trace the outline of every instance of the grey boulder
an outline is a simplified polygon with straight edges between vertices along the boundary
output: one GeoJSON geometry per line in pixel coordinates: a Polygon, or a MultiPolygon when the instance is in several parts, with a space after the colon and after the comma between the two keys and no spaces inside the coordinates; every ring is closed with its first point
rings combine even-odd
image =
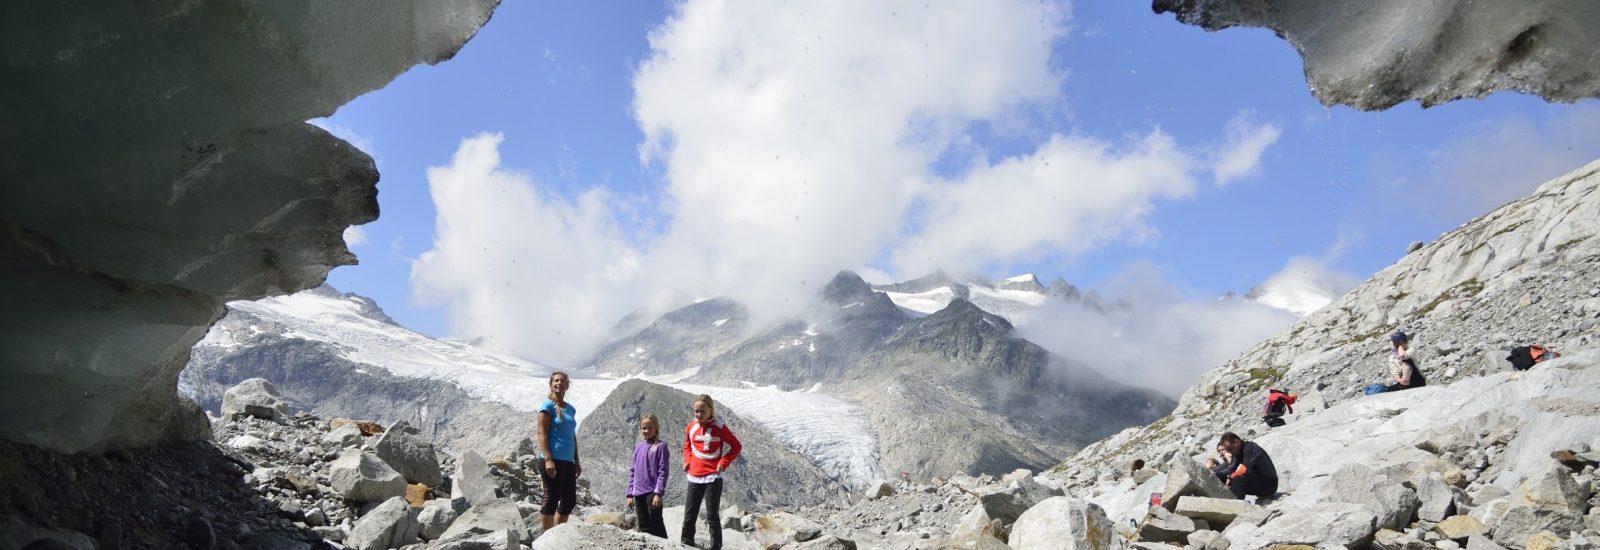
{"type": "Polygon", "coordinates": [[[1209,498],[1224,499],[1234,499],[1232,492],[1217,479],[1215,475],[1201,464],[1187,457],[1180,456],[1174,458],[1168,463],[1166,483],[1162,497],[1162,505],[1169,510],[1174,510],[1180,498],[1192,495],[1209,498]]]}
{"type": "Polygon", "coordinates": [[[287,404],[272,384],[264,378],[251,378],[238,383],[225,391],[221,407],[221,415],[228,420],[236,420],[245,416],[251,416],[269,420],[287,415],[287,404]]]}
{"type": "Polygon", "coordinates": [[[1364,464],[1351,464],[1337,470],[1330,478],[1328,500],[1362,505],[1375,514],[1378,527],[1400,531],[1409,526],[1421,503],[1417,494],[1399,482],[1364,464]]]}
{"type": "Polygon", "coordinates": [[[1117,532],[1111,521],[1100,507],[1086,501],[1066,496],[1059,496],[1044,500],[1023,513],[1012,526],[1008,542],[1014,549],[1063,550],[1118,550],[1126,547],[1125,541],[1117,532]]]}
{"type": "Polygon", "coordinates": [[[1176,514],[1162,507],[1152,506],[1149,513],[1137,531],[1137,540],[1144,542],[1158,542],[1182,544],[1186,542],[1187,535],[1197,530],[1194,521],[1188,517],[1176,514]]]}
{"type": "Polygon", "coordinates": [[[1190,518],[1203,520],[1215,528],[1222,528],[1233,522],[1237,517],[1259,507],[1243,500],[1210,498],[1195,496],[1189,496],[1181,500],[1176,507],[1176,513],[1190,518]]]}
{"type": "Polygon", "coordinates": [[[345,450],[330,466],[330,484],[338,494],[349,500],[359,502],[383,502],[390,498],[403,496],[407,488],[403,477],[374,454],[352,448],[345,450]]]}
{"type": "Polygon", "coordinates": [[[411,433],[410,426],[401,421],[379,436],[373,448],[378,457],[397,471],[410,483],[418,483],[432,487],[440,485],[443,478],[433,444],[411,433]]]}
{"type": "Polygon", "coordinates": [[[346,546],[359,550],[385,550],[415,543],[418,539],[418,524],[415,512],[403,497],[395,497],[389,499],[359,519],[344,542],[346,546]]]}
{"type": "Polygon", "coordinates": [[[989,516],[1008,525],[1014,523],[1020,515],[1038,503],[1048,498],[1062,495],[1060,490],[1047,487],[1028,477],[1022,477],[1003,484],[988,485],[976,488],[972,492],[978,495],[979,501],[989,516]]]}
{"type": "Polygon", "coordinates": [[[1357,549],[1371,542],[1376,531],[1376,515],[1361,505],[1348,503],[1330,502],[1298,507],[1267,509],[1238,518],[1222,533],[1229,541],[1231,550],[1257,550],[1283,545],[1300,545],[1357,549]]]}
{"type": "Polygon", "coordinates": [[[503,539],[509,541],[511,549],[532,538],[532,527],[522,515],[514,501],[504,498],[474,504],[457,518],[440,536],[440,540],[449,540],[472,532],[485,533],[497,541],[503,539]]]}
{"type": "Polygon", "coordinates": [[[363,435],[359,427],[354,424],[343,424],[329,432],[320,439],[323,443],[336,446],[341,448],[355,446],[360,446],[363,441],[363,435]]]}
{"type": "Polygon", "coordinates": [[[480,503],[495,500],[497,496],[496,487],[490,477],[487,462],[475,452],[467,451],[458,456],[456,463],[457,470],[452,481],[451,494],[452,499],[463,498],[473,507],[480,503]]]}
{"type": "Polygon", "coordinates": [[[418,516],[419,528],[419,537],[423,540],[434,540],[439,539],[460,514],[453,505],[452,501],[445,499],[434,499],[425,502],[421,511],[418,516]]]}

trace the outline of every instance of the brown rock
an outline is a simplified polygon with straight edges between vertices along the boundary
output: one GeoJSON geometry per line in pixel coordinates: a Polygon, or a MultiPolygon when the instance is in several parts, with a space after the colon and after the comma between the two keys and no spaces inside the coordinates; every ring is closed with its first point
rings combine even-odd
{"type": "Polygon", "coordinates": [[[1524,546],[1525,550],[1555,550],[1561,546],[1561,539],[1554,533],[1547,531],[1542,531],[1529,537],[1524,546]]]}
{"type": "Polygon", "coordinates": [[[1473,536],[1483,535],[1487,534],[1488,529],[1482,522],[1475,518],[1467,515],[1457,515],[1447,518],[1432,529],[1445,539],[1461,541],[1473,536]]]}
{"type": "Polygon", "coordinates": [[[428,499],[429,491],[429,487],[423,484],[407,484],[406,489],[405,498],[412,508],[420,509],[428,499]]]}
{"type": "Polygon", "coordinates": [[[347,424],[355,424],[361,432],[363,436],[370,436],[385,432],[385,428],[373,421],[360,420],[356,420],[345,418],[336,418],[329,421],[329,429],[331,430],[347,424]]]}

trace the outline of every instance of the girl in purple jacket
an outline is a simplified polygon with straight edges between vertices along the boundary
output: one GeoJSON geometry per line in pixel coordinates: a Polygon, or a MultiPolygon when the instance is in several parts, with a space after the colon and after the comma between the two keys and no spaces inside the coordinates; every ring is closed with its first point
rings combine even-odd
{"type": "Polygon", "coordinates": [[[639,531],[665,539],[667,535],[662,516],[662,500],[665,492],[666,480],[670,458],[667,446],[659,440],[659,421],[655,415],[647,414],[640,420],[640,433],[644,440],[636,445],[630,470],[627,494],[628,505],[636,510],[639,531]]]}

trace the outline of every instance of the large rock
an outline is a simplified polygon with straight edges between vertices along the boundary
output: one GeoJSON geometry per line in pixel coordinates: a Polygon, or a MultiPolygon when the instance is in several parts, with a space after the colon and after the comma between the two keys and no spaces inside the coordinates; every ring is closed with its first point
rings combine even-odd
{"type": "Polygon", "coordinates": [[[51,6],[22,3],[0,3],[0,77],[10,106],[0,136],[0,290],[7,298],[0,327],[0,414],[0,437],[64,452],[147,445],[176,439],[204,437],[198,408],[178,397],[175,381],[193,346],[231,302],[314,288],[333,267],[355,263],[341,236],[345,229],[377,218],[376,166],[368,155],[305,121],[332,114],[345,101],[382,86],[413,65],[447,60],[488,20],[496,0],[426,4],[189,2],[156,0],[140,4],[51,6]]]}
{"type": "Polygon", "coordinates": [[[385,462],[397,471],[410,483],[418,483],[432,487],[440,485],[443,478],[433,444],[411,433],[408,424],[401,422],[381,434],[373,446],[373,451],[385,462]]]}
{"type": "Polygon", "coordinates": [[[1162,506],[1173,511],[1181,497],[1192,495],[1208,498],[1225,499],[1235,498],[1230,490],[1219,481],[1213,473],[1206,469],[1204,465],[1185,456],[1178,456],[1168,463],[1166,471],[1166,483],[1162,497],[1162,506]]]}
{"type": "Polygon", "coordinates": [[[1269,0],[1155,0],[1156,12],[1175,12],[1181,21],[1213,30],[1236,26],[1266,27],[1294,46],[1303,58],[1305,76],[1313,94],[1326,105],[1343,104],[1365,110],[1384,109],[1413,98],[1426,107],[1466,97],[1482,97],[1496,91],[1516,91],[1540,96],[1552,101],[1569,102],[1600,96],[1600,73],[1593,71],[1588,52],[1600,50],[1600,35],[1589,26],[1569,23],[1600,21],[1600,7],[1584,0],[1555,0],[1497,3],[1354,1],[1332,2],[1280,2],[1269,0]]]}
{"type": "Polygon", "coordinates": [[[1557,464],[1547,464],[1522,483],[1515,494],[1475,507],[1470,515],[1490,527],[1490,534],[1496,542],[1515,547],[1522,547],[1530,536],[1542,531],[1568,532],[1582,529],[1586,503],[1577,485],[1565,468],[1557,464]]]}
{"type": "Polygon", "coordinates": [[[513,499],[502,498],[479,503],[474,503],[471,508],[461,514],[439,538],[443,542],[454,537],[472,532],[490,533],[496,541],[502,538],[509,541],[511,548],[532,539],[533,526],[524,518],[513,499]]]}
{"type": "Polygon", "coordinates": [[[971,490],[978,495],[980,504],[991,518],[1008,525],[1016,521],[1019,516],[1042,500],[1056,496],[1062,496],[1062,491],[1044,486],[1026,476],[1003,484],[983,485],[971,490]]]}
{"type": "Polygon", "coordinates": [[[1238,518],[1222,533],[1230,542],[1230,550],[1258,550],[1285,545],[1304,545],[1322,547],[1341,547],[1356,549],[1368,544],[1376,531],[1376,515],[1361,505],[1346,503],[1324,503],[1299,507],[1278,507],[1238,518]]]}
{"type": "Polygon", "coordinates": [[[493,530],[481,527],[473,527],[456,531],[423,545],[417,550],[519,550],[524,547],[519,543],[519,536],[506,529],[493,530]]]}
{"type": "Polygon", "coordinates": [[[405,479],[397,472],[372,453],[352,448],[345,450],[329,467],[330,484],[337,493],[346,499],[358,502],[383,502],[392,497],[404,497],[406,490],[405,479]]]}
{"type": "Polygon", "coordinates": [[[1330,479],[1331,493],[1327,500],[1363,505],[1377,516],[1379,528],[1404,529],[1411,524],[1411,517],[1422,502],[1411,489],[1406,489],[1405,485],[1363,464],[1351,464],[1333,473],[1330,479]]]}
{"type": "Polygon", "coordinates": [[[324,435],[320,440],[324,443],[336,446],[341,448],[361,445],[363,441],[363,435],[361,429],[357,426],[353,424],[344,424],[324,435]]]}
{"type": "Polygon", "coordinates": [[[1523,483],[1519,489],[1517,496],[1521,503],[1537,508],[1575,517],[1582,517],[1587,509],[1587,495],[1582,492],[1570,473],[1564,468],[1554,464],[1550,464],[1541,469],[1523,483]]]}
{"type": "Polygon", "coordinates": [[[344,542],[345,545],[358,550],[385,550],[415,543],[418,539],[418,524],[416,511],[401,497],[395,497],[384,502],[359,519],[344,542]]]}
{"type": "Polygon", "coordinates": [[[1008,548],[996,536],[1003,528],[987,514],[984,507],[980,504],[972,507],[960,520],[950,534],[946,547],[967,550],[981,549],[983,550],[1008,548]]]}
{"type": "Polygon", "coordinates": [[[1432,529],[1443,538],[1461,542],[1473,537],[1488,534],[1488,527],[1475,518],[1465,515],[1457,515],[1444,519],[1432,529]]]}
{"type": "Polygon", "coordinates": [[[1139,527],[1137,533],[1137,541],[1176,543],[1181,544],[1186,543],[1187,535],[1197,530],[1194,521],[1188,517],[1170,512],[1166,508],[1153,506],[1145,520],[1139,527]]]}
{"type": "Polygon", "coordinates": [[[1180,501],[1176,508],[1176,513],[1192,518],[1204,520],[1214,528],[1222,528],[1232,523],[1235,518],[1260,507],[1245,501],[1234,499],[1220,499],[1195,496],[1189,496],[1180,501]]]}
{"type": "Polygon", "coordinates": [[[235,420],[244,416],[250,416],[270,420],[287,415],[287,404],[274,386],[267,380],[260,378],[250,378],[231,387],[224,393],[221,409],[222,417],[229,420],[235,420]]]}
{"type": "Polygon", "coordinates": [[[1405,533],[1385,528],[1378,530],[1374,537],[1373,547],[1379,550],[1435,550],[1435,547],[1405,533]]]}
{"type": "Polygon", "coordinates": [[[1441,478],[1430,476],[1417,481],[1416,485],[1417,491],[1416,497],[1420,503],[1417,512],[1418,519],[1434,522],[1439,522],[1455,514],[1456,508],[1454,500],[1454,494],[1446,483],[1441,478]]]}
{"type": "MultiPolygon", "coordinates": [[[[640,550],[655,549],[678,549],[687,548],[674,541],[659,538],[636,531],[625,531],[609,526],[584,523],[571,522],[554,527],[532,542],[532,550],[601,550],[634,549],[640,550]]],[[[669,525],[669,535],[674,533],[669,525]]]]}
{"type": "Polygon", "coordinates": [[[1020,550],[1113,550],[1124,548],[1126,544],[1100,507],[1086,501],[1066,496],[1048,498],[1026,511],[1012,526],[1008,541],[1012,548],[1020,550]]]}
{"type": "Polygon", "coordinates": [[[476,452],[468,451],[459,455],[456,461],[456,472],[452,480],[451,493],[451,499],[463,499],[471,506],[498,499],[496,486],[490,477],[488,464],[476,452]]]}
{"type": "MultiPolygon", "coordinates": [[[[785,512],[772,512],[755,516],[754,521],[755,528],[752,535],[763,547],[776,547],[791,543],[807,542],[822,535],[822,526],[803,517],[785,512]]],[[[704,530],[703,526],[697,530],[704,530]]]]}
{"type": "Polygon", "coordinates": [[[434,499],[426,502],[418,516],[418,537],[423,540],[434,540],[440,538],[447,529],[460,514],[451,500],[441,499],[434,499]]]}

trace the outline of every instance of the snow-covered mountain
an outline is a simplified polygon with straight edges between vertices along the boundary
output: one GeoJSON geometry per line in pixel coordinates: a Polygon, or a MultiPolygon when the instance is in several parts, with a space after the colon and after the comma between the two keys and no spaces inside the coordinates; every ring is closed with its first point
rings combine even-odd
{"type": "Polygon", "coordinates": [[[1005,318],[1014,324],[1022,323],[1034,311],[1051,300],[1079,301],[1099,307],[1105,307],[1097,294],[1084,295],[1074,286],[1059,278],[1047,286],[1042,284],[1034,274],[1028,273],[993,282],[979,278],[955,278],[940,270],[932,274],[905,282],[877,285],[872,288],[883,293],[897,306],[914,316],[927,315],[943,309],[957,298],[967,300],[985,311],[1005,318]]]}
{"type": "MultiPolygon", "coordinates": [[[[266,377],[303,408],[325,416],[356,416],[391,421],[406,420],[440,441],[489,452],[514,446],[519,438],[531,436],[531,411],[545,398],[550,367],[462,342],[435,339],[397,325],[370,298],[341,293],[327,285],[292,295],[228,304],[229,311],[193,349],[190,365],[179,377],[180,390],[216,413],[224,389],[248,377],[266,377]]],[[[818,470],[854,489],[880,478],[875,440],[860,405],[823,393],[778,390],[772,387],[719,387],[671,383],[671,387],[691,394],[708,393],[725,406],[758,423],[791,450],[811,459],[818,470]]],[[[607,376],[580,369],[568,371],[574,382],[567,398],[576,408],[580,426],[625,379],[637,378],[669,384],[684,376],[607,376]]]]}
{"type": "Polygon", "coordinates": [[[1051,292],[1029,275],[998,283],[956,281],[941,273],[903,283],[872,287],[851,271],[839,273],[810,303],[802,315],[754,327],[741,304],[722,299],[699,302],[661,315],[634,333],[602,347],[581,365],[614,376],[674,377],[686,382],[728,387],[775,386],[781,389],[841,395],[859,403],[877,440],[881,468],[925,478],[959,472],[997,472],[1019,467],[1040,467],[1092,440],[1131,423],[1164,415],[1171,398],[1105,376],[1091,367],[1050,352],[1015,334],[1013,322],[979,305],[979,301],[1018,317],[1051,296],[1077,296],[1076,290],[1062,282],[1051,292]]]}

